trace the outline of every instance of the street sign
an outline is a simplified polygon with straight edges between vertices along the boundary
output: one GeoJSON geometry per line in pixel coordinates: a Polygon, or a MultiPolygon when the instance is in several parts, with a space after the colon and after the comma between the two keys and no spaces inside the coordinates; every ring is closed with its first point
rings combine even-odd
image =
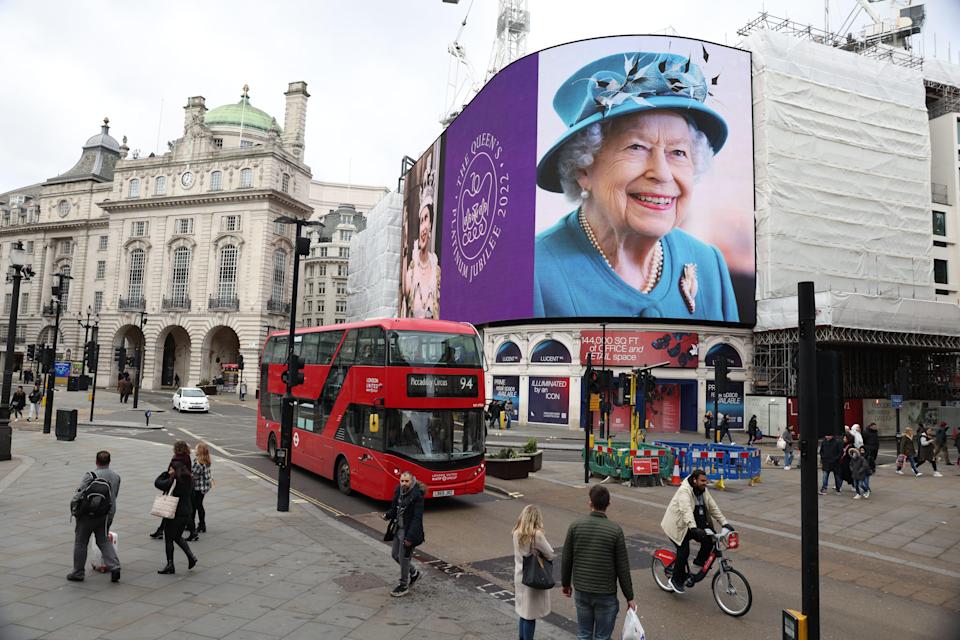
{"type": "Polygon", "coordinates": [[[903,395],[891,395],[890,398],[892,408],[897,409],[902,407],[903,403],[903,395]]]}
{"type": "Polygon", "coordinates": [[[655,475],[659,473],[659,459],[656,457],[634,457],[633,462],[633,475],[655,475]]]}
{"type": "Polygon", "coordinates": [[[595,393],[591,393],[589,399],[589,411],[600,411],[600,395],[595,393]]]}

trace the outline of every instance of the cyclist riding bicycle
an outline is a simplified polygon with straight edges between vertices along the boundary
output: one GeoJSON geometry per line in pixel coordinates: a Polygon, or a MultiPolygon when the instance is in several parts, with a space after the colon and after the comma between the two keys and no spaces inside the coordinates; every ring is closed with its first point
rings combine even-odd
{"type": "Polygon", "coordinates": [[[690,540],[697,540],[700,544],[700,549],[694,561],[694,571],[691,577],[693,582],[697,582],[704,577],[703,567],[714,548],[714,538],[706,533],[705,529],[720,530],[716,525],[721,522],[723,527],[732,531],[733,527],[729,525],[707,488],[708,480],[704,471],[696,468],[681,484],[668,505],[660,526],[677,548],[676,560],[673,564],[673,574],[671,578],[671,586],[678,595],[684,593],[687,580],[687,563],[690,553],[690,540]]]}

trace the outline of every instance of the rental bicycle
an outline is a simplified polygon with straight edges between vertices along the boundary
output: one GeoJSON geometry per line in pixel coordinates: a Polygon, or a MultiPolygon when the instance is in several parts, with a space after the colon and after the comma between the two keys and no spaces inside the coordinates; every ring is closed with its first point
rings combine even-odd
{"type": "MultiPolygon", "coordinates": [[[[712,581],[712,588],[715,601],[723,612],[734,617],[740,617],[748,612],[752,604],[752,592],[749,584],[744,575],[732,567],[723,554],[724,549],[733,550],[739,548],[739,536],[737,532],[725,528],[719,533],[715,533],[710,529],[705,529],[706,533],[714,538],[714,548],[699,575],[690,575],[686,583],[687,588],[691,587],[708,575],[716,560],[719,559],[718,569],[712,581]]],[[[654,580],[661,589],[668,592],[674,592],[671,582],[676,554],[676,550],[658,549],[653,554],[653,560],[651,568],[654,580]]]]}

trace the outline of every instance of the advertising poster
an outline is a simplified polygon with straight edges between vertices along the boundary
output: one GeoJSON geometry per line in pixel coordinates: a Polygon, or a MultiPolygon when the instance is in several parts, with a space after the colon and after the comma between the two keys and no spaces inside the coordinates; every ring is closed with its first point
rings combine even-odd
{"type": "Polygon", "coordinates": [[[648,403],[646,408],[649,431],[661,433],[675,433],[680,431],[681,425],[680,415],[681,407],[680,384],[657,384],[652,403],[648,403]]]}
{"type": "Polygon", "coordinates": [[[533,220],[531,214],[534,204],[537,91],[537,55],[531,55],[515,62],[504,69],[474,98],[445,133],[445,181],[443,219],[442,279],[446,292],[442,314],[444,319],[478,322],[530,317],[531,311],[533,220]]]}
{"type": "Polygon", "coordinates": [[[438,206],[441,188],[439,169],[441,165],[441,137],[433,145],[414,165],[406,177],[404,185],[402,222],[401,227],[401,265],[398,316],[405,317],[439,319],[440,290],[439,229],[441,215],[438,206]]]}
{"type": "Polygon", "coordinates": [[[686,333],[650,331],[606,331],[605,336],[605,349],[600,346],[604,344],[604,332],[600,330],[582,330],[580,336],[580,363],[586,365],[588,353],[595,367],[605,361],[607,366],[618,367],[641,367],[667,362],[667,367],[688,368],[697,368],[699,363],[698,352],[698,333],[686,333]]]}
{"type": "Polygon", "coordinates": [[[522,356],[519,347],[513,342],[507,341],[499,346],[496,353],[495,360],[498,363],[507,363],[511,364],[520,363],[522,356]]]}
{"type": "Polygon", "coordinates": [[[528,399],[528,421],[532,422],[564,425],[568,424],[570,381],[569,377],[545,377],[531,376],[529,380],[528,399]]]}
{"type": "Polygon", "coordinates": [[[512,420],[516,421],[519,420],[519,376],[494,376],[493,381],[493,388],[492,399],[504,403],[509,399],[512,404],[512,420]]]}
{"type": "MultiPolygon", "coordinates": [[[[728,382],[728,390],[720,395],[718,413],[729,417],[729,426],[731,430],[745,428],[744,413],[744,394],[742,382],[728,382]]],[[[713,411],[716,389],[714,381],[707,381],[706,405],[708,411],[713,411]]]]}
{"type": "Polygon", "coordinates": [[[563,344],[556,340],[548,339],[537,344],[532,351],[530,359],[531,363],[562,364],[567,364],[571,363],[571,356],[569,351],[563,344]]]}
{"type": "Polygon", "coordinates": [[[755,325],[755,261],[751,60],[749,52],[699,40],[670,36],[617,36],[578,41],[530,54],[505,67],[492,79],[444,132],[441,164],[439,143],[422,158],[408,180],[405,272],[419,235],[419,191],[430,167],[442,166],[435,225],[442,237],[432,250],[439,259],[443,305],[412,299],[426,275],[401,286],[401,305],[414,314],[433,308],[444,319],[477,323],[528,318],[659,318],[692,323],[711,321],[744,326],[755,325]]]}
{"type": "MultiPolygon", "coordinates": [[[[629,437],[631,412],[634,408],[628,405],[620,406],[611,403],[611,407],[609,417],[609,432],[616,437],[616,434],[625,434],[629,437]]],[[[599,410],[593,414],[593,423],[594,433],[599,437],[600,420],[601,416],[599,410]]]]}
{"type": "Polygon", "coordinates": [[[753,161],[750,55],[744,51],[690,39],[661,36],[591,38],[540,52],[534,302],[535,317],[623,316],[754,324],[754,300],[753,161]]]}

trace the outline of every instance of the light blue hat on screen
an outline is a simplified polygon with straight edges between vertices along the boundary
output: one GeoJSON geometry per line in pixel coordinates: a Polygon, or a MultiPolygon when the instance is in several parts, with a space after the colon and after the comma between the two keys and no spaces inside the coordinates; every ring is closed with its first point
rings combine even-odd
{"type": "MultiPolygon", "coordinates": [[[[562,189],[556,165],[558,151],[572,135],[594,123],[638,112],[659,109],[675,110],[690,118],[706,136],[715,154],[721,149],[727,137],[728,129],[725,121],[717,112],[704,104],[710,86],[699,66],[685,56],[669,53],[629,52],[604,57],[585,66],[570,76],[556,92],[553,102],[554,110],[568,128],[542,157],[537,168],[537,183],[542,189],[560,193],[562,189]]],[[[715,78],[709,83],[717,84],[715,78]]]]}

